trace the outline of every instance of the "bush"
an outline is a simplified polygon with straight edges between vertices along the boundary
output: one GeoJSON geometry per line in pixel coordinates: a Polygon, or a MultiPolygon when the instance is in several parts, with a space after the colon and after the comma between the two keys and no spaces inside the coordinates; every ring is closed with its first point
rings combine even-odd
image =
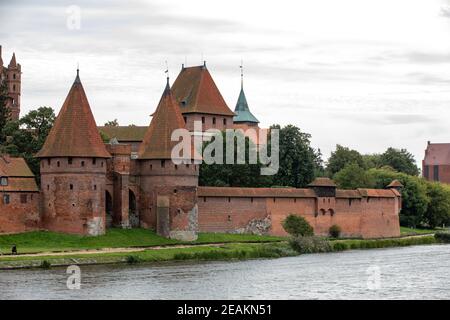
{"type": "Polygon", "coordinates": [[[450,243],[450,232],[436,232],[434,236],[437,241],[440,242],[446,243],[450,243]]]}
{"type": "MultiPolygon", "coordinates": [[[[343,251],[347,250],[351,248],[347,243],[343,242],[336,242],[332,243],[332,251],[343,251]]],[[[356,248],[356,245],[355,246],[356,248]]]]}
{"type": "Polygon", "coordinates": [[[339,238],[341,231],[341,230],[340,226],[339,226],[335,224],[333,225],[329,228],[329,233],[331,237],[335,238],[339,238]]]}
{"type": "Polygon", "coordinates": [[[313,229],[309,223],[302,217],[291,214],[286,217],[287,218],[283,221],[282,225],[285,231],[291,235],[295,237],[302,236],[313,236],[313,229]]]}
{"type": "Polygon", "coordinates": [[[131,255],[126,257],[126,262],[129,264],[135,264],[140,262],[143,260],[139,257],[134,255],[131,255]]]}
{"type": "Polygon", "coordinates": [[[51,263],[47,260],[43,260],[41,263],[40,267],[44,269],[49,269],[51,267],[51,263]]]}
{"type": "Polygon", "coordinates": [[[306,237],[296,237],[292,238],[289,242],[290,246],[296,251],[301,254],[311,253],[330,252],[333,250],[329,242],[325,239],[313,236],[308,236],[306,237]]]}

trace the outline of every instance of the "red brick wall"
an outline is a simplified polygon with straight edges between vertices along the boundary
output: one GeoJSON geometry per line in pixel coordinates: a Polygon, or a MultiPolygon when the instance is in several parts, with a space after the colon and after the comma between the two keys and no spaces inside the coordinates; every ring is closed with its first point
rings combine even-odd
{"type": "Polygon", "coordinates": [[[204,197],[200,196],[198,200],[199,216],[199,232],[242,232],[250,221],[254,219],[262,219],[267,216],[271,216],[272,224],[269,234],[281,236],[287,235],[282,226],[282,222],[290,213],[304,217],[314,229],[315,234],[325,236],[329,234],[329,228],[335,224],[341,226],[342,236],[349,237],[377,238],[386,237],[395,237],[400,235],[398,211],[399,211],[399,198],[367,198],[358,199],[340,198],[257,198],[243,197],[204,197]]]}
{"type": "Polygon", "coordinates": [[[202,125],[202,132],[212,128],[220,130],[228,129],[229,128],[233,128],[233,117],[231,116],[215,115],[207,114],[185,113],[183,116],[185,120],[186,124],[186,128],[190,131],[194,131],[194,121],[198,121],[198,122],[202,123],[202,118],[204,118],[204,122],[202,125]],[[226,124],[224,124],[224,120],[226,120],[226,124]],[[215,125],[213,122],[215,118],[215,125]]]}
{"type": "Polygon", "coordinates": [[[68,158],[52,158],[49,165],[48,159],[41,159],[41,211],[43,228],[52,231],[88,235],[97,235],[105,233],[105,199],[106,177],[106,159],[96,159],[95,165],[92,158],[72,158],[72,164],[68,164],[68,158]]]}
{"type": "Polygon", "coordinates": [[[10,203],[8,204],[3,203],[3,193],[0,193],[0,233],[16,233],[37,230],[39,230],[40,225],[39,204],[39,193],[36,193],[4,192],[10,196],[10,203]],[[21,203],[21,197],[22,195],[26,196],[26,203],[21,203]]]}

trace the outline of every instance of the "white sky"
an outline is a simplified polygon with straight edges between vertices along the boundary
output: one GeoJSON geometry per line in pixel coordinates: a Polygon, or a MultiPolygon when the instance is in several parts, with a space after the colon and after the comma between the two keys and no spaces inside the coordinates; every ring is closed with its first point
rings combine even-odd
{"type": "Polygon", "coordinates": [[[3,60],[7,65],[14,50],[23,70],[22,113],[43,105],[51,106],[58,112],[74,79],[76,66],[79,61],[81,78],[98,124],[117,118],[120,124],[147,125],[165,86],[165,63],[167,59],[172,82],[186,60],[188,66],[200,64],[203,57],[230,108],[234,109],[240,86],[239,62],[244,59],[246,95],[252,111],[259,119],[263,128],[275,123],[284,125],[291,123],[312,134],[312,144],[327,156],[337,143],[368,153],[382,152],[389,146],[406,148],[413,153],[420,164],[427,141],[450,142],[450,0],[395,0],[225,1],[119,1],[67,1],[45,0],[10,1],[0,0],[0,43],[3,47],[3,60]],[[81,29],[72,31],[67,26],[69,5],[77,5],[81,10],[81,29]]]}

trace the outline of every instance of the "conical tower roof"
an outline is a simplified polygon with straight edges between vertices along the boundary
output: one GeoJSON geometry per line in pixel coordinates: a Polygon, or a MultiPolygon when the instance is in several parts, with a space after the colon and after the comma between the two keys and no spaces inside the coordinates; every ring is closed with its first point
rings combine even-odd
{"type": "Polygon", "coordinates": [[[15,68],[17,66],[15,54],[14,52],[13,55],[9,64],[8,68],[15,68]]]}
{"type": "Polygon", "coordinates": [[[173,94],[180,107],[182,113],[194,113],[215,114],[229,116],[234,116],[234,114],[227,105],[208,70],[205,65],[201,66],[189,67],[184,67],[173,84],[172,89],[173,94]]]}
{"type": "Polygon", "coordinates": [[[258,119],[250,112],[245,94],[242,86],[241,85],[241,89],[235,109],[235,112],[236,116],[234,116],[233,121],[235,123],[246,122],[259,123],[258,119]]]}
{"type": "Polygon", "coordinates": [[[90,107],[77,70],[77,76],[60,111],[43,147],[36,156],[41,158],[52,157],[91,157],[106,158],[110,157],[98,131],[95,120],[90,107]]]}
{"type": "MultiPolygon", "coordinates": [[[[150,125],[147,130],[143,141],[140,146],[138,154],[138,158],[142,160],[155,159],[171,159],[172,148],[180,142],[177,141],[171,141],[172,132],[177,129],[185,128],[185,123],[177,103],[172,94],[169,84],[169,80],[167,80],[167,84],[151,121],[150,125]]],[[[193,152],[190,158],[193,159],[195,154],[193,152]]]]}

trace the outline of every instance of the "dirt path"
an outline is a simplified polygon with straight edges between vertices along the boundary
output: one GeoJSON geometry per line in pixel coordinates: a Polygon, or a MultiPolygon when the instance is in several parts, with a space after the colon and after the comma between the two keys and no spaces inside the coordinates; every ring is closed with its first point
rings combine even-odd
{"type": "MultiPolygon", "coordinates": [[[[118,253],[137,252],[141,252],[147,250],[175,249],[178,248],[203,247],[207,246],[212,247],[217,247],[222,246],[229,243],[211,243],[209,244],[181,245],[151,246],[153,247],[139,247],[117,248],[112,248],[92,249],[71,251],[51,252],[32,253],[26,254],[10,255],[12,254],[4,255],[0,255],[0,261],[2,258],[21,257],[31,257],[54,256],[62,256],[83,254],[83,255],[107,253],[118,253]]],[[[233,242],[233,244],[246,243],[262,243],[260,242],[233,242]]]]}

